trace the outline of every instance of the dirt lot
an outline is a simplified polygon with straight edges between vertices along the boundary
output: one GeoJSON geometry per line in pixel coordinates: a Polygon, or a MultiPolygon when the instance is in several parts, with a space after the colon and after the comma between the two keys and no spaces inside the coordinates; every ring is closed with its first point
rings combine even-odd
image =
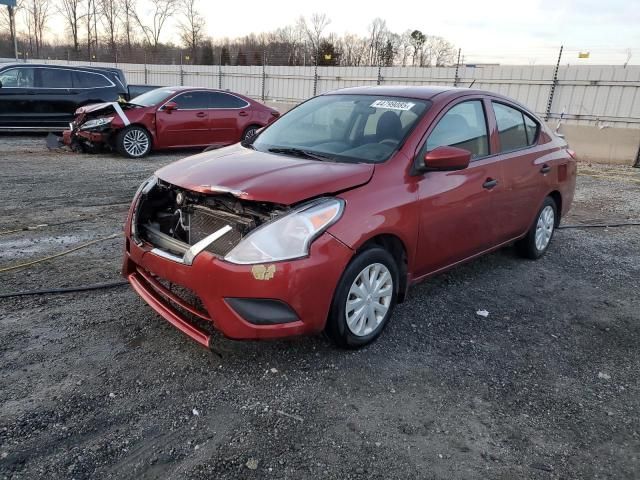
{"type": "MultiPolygon", "coordinates": [[[[538,262],[522,261],[508,248],[414,287],[407,302],[399,306],[389,327],[376,343],[355,353],[338,350],[322,337],[263,343],[217,341],[222,358],[199,347],[151,311],[128,287],[73,294],[0,299],[0,478],[154,478],[511,479],[640,478],[640,227],[559,230],[548,254],[538,262]],[[487,319],[475,314],[480,308],[490,311],[487,319]]],[[[88,241],[121,232],[127,206],[139,183],[158,167],[186,154],[180,153],[133,161],[107,155],[87,156],[46,152],[43,137],[1,137],[0,142],[0,191],[3,195],[1,232],[44,224],[50,226],[0,235],[0,268],[43,257],[88,241]]],[[[69,255],[17,271],[0,273],[0,294],[29,289],[72,286],[119,279],[121,238],[100,242],[69,255]]],[[[640,170],[584,165],[573,210],[564,224],[640,220],[640,170]]]]}

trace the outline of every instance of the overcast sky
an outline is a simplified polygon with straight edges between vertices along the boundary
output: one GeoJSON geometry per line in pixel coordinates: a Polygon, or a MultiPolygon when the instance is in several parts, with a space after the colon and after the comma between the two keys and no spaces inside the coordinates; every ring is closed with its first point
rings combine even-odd
{"type": "Polygon", "coordinates": [[[208,33],[214,37],[237,36],[255,32],[272,30],[280,26],[294,23],[300,15],[308,16],[314,12],[326,13],[332,21],[327,30],[340,34],[347,32],[366,34],[369,23],[376,17],[386,19],[389,29],[399,33],[409,29],[419,29],[424,33],[443,36],[462,49],[467,60],[475,60],[482,55],[485,61],[517,60],[527,63],[537,58],[539,64],[543,57],[556,57],[558,46],[564,43],[568,50],[565,61],[577,61],[577,50],[592,50],[591,63],[603,63],[603,57],[617,55],[617,63],[621,63],[620,57],[626,57],[625,49],[632,48],[632,63],[640,63],[640,5],[638,0],[529,0],[525,1],[503,0],[458,0],[454,1],[396,0],[369,0],[362,2],[343,0],[326,0],[315,2],[295,0],[245,1],[238,3],[201,0],[207,21],[208,33]]]}
{"type": "MultiPolygon", "coordinates": [[[[341,34],[348,32],[366,35],[368,26],[375,17],[382,17],[393,32],[400,33],[408,29],[418,29],[427,34],[442,36],[461,49],[466,63],[477,62],[532,64],[548,64],[555,63],[559,46],[565,44],[563,63],[620,64],[625,62],[628,54],[632,55],[630,63],[640,65],[640,0],[484,0],[429,1],[425,0],[369,0],[362,2],[343,0],[324,0],[316,2],[300,0],[246,0],[242,1],[200,0],[200,9],[206,19],[208,34],[214,38],[233,37],[273,30],[279,27],[295,24],[300,15],[310,16],[313,12],[326,13],[331,20],[326,32],[341,34]],[[591,52],[591,58],[582,61],[577,58],[579,50],[591,52]]],[[[59,39],[64,35],[63,19],[57,18],[50,32],[59,39]]],[[[174,26],[170,25],[164,38],[178,42],[174,26]]]]}

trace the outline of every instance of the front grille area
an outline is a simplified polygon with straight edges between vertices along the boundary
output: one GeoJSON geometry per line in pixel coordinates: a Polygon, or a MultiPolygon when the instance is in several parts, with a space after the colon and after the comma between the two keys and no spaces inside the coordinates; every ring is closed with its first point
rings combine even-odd
{"type": "Polygon", "coordinates": [[[226,215],[225,212],[213,211],[203,207],[193,207],[193,211],[189,216],[189,243],[192,245],[203,239],[227,225],[233,228],[228,232],[217,240],[209,245],[205,250],[219,256],[224,256],[228,253],[239,243],[243,236],[243,231],[247,231],[251,228],[252,224],[251,220],[241,218],[236,215],[226,215]]]}

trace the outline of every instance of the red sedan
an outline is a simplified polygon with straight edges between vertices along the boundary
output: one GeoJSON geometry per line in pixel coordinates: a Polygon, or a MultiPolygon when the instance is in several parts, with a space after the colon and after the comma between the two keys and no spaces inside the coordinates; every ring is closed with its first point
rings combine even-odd
{"type": "Polygon", "coordinates": [[[295,108],[247,142],[187,158],[158,170],[136,193],[125,228],[126,244],[123,272],[135,290],[163,317],[202,345],[209,345],[212,326],[234,339],[260,339],[326,332],[341,346],[356,347],[369,343],[383,331],[397,302],[404,301],[411,284],[512,243],[523,256],[535,260],[547,251],[555,229],[572,204],[576,178],[576,161],[569,147],[526,107],[500,95],[469,89],[422,87],[369,87],[345,89],[316,97],[295,108]]]}
{"type": "Polygon", "coordinates": [[[279,116],[279,112],[242,95],[225,91],[200,88],[168,87],[155,89],[141,95],[126,103],[115,102],[90,105],[79,108],[70,129],[63,133],[63,142],[68,145],[91,151],[107,146],[123,155],[134,158],[143,157],[153,150],[212,146],[217,147],[229,145],[251,137],[259,129],[271,123],[279,116]]]}

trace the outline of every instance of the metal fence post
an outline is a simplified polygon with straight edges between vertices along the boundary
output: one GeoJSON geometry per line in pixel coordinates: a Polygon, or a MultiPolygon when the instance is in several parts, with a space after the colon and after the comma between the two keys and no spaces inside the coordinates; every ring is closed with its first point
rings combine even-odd
{"type": "Polygon", "coordinates": [[[147,63],[147,59],[146,50],[144,53],[144,84],[147,85],[148,85],[148,74],[147,63]]]}
{"type": "Polygon", "coordinates": [[[183,86],[184,86],[184,78],[183,59],[183,54],[184,53],[180,52],[180,85],[183,86]]]}
{"type": "Polygon", "coordinates": [[[545,121],[548,121],[550,117],[552,105],[556,87],[558,83],[558,72],[562,54],[563,46],[561,46],[559,52],[557,63],[554,70],[553,80],[551,86],[547,105],[545,115],[545,121]]]}
{"type": "Polygon", "coordinates": [[[381,70],[382,66],[380,61],[378,67],[377,81],[377,85],[381,85],[382,81],[382,75],[381,70]]]}
{"type": "Polygon", "coordinates": [[[459,71],[461,56],[461,48],[459,48],[458,51],[454,81],[453,86],[456,87],[458,86],[460,80],[459,75],[459,71]]]}
{"type": "Polygon", "coordinates": [[[265,67],[267,55],[266,57],[266,51],[263,51],[262,68],[262,72],[261,93],[261,99],[263,103],[265,100],[266,77],[266,67],[265,67]]]}
{"type": "Polygon", "coordinates": [[[218,89],[221,90],[222,90],[222,75],[223,77],[222,69],[222,65],[219,65],[218,74],[218,89]]]}

